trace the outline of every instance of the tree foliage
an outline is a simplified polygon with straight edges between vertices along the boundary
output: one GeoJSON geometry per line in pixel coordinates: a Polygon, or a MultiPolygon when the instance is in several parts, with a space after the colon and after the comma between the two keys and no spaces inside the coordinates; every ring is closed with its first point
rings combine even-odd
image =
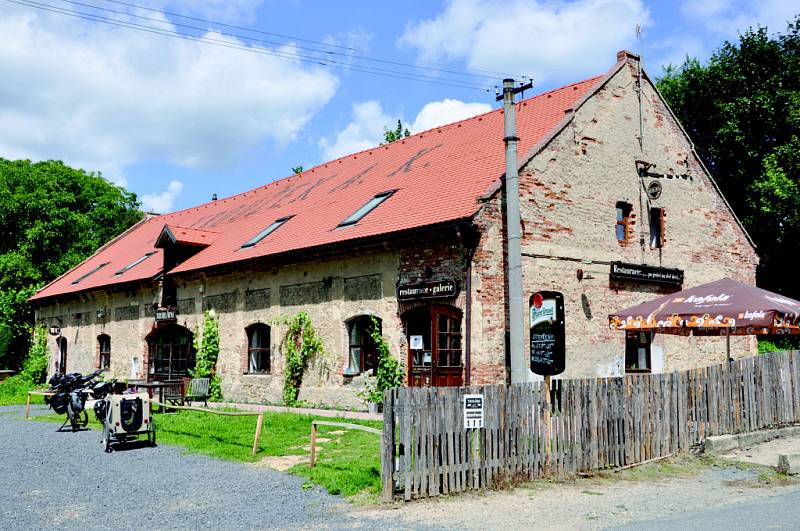
{"type": "Polygon", "coordinates": [[[704,64],[689,58],[679,67],[669,67],[658,81],[659,88],[696,145],[697,150],[756,244],[762,261],[758,271],[758,285],[800,299],[800,288],[792,279],[800,244],[800,71],[800,15],[788,25],[786,32],[770,36],[767,28],[759,27],[740,34],[738,42],[727,42],[704,64]]]}
{"type": "Polygon", "coordinates": [[[13,161],[0,158],[0,366],[18,368],[28,350],[32,312],[27,300],[37,289],[79,263],[102,245],[142,218],[135,195],[109,182],[99,174],[71,168],[58,161],[50,161],[34,163],[25,160],[13,161]]]}
{"type": "Polygon", "coordinates": [[[408,128],[404,128],[402,123],[400,119],[398,119],[396,129],[390,129],[386,126],[384,126],[384,137],[385,143],[389,143],[405,138],[409,137],[411,134],[408,128]]]}

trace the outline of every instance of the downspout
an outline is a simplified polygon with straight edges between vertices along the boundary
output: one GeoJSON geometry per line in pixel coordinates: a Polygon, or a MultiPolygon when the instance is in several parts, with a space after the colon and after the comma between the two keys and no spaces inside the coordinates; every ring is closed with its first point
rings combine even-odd
{"type": "Polygon", "coordinates": [[[465,336],[465,371],[464,386],[471,386],[471,363],[472,309],[472,260],[474,255],[476,239],[474,233],[474,227],[467,225],[456,227],[456,231],[463,250],[463,257],[466,263],[465,268],[465,336]]]}

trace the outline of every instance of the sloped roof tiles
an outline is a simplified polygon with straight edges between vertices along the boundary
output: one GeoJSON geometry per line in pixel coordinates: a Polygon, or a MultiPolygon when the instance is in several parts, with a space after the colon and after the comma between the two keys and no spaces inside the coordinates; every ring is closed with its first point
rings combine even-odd
{"type": "MultiPolygon", "coordinates": [[[[154,246],[165,225],[169,226],[179,241],[207,246],[167,274],[189,272],[363,238],[381,236],[445,222],[469,218],[479,210],[479,198],[495,187],[504,172],[503,111],[498,109],[462,121],[439,127],[403,139],[324,163],[300,174],[280,179],[250,191],[183,210],[147,219],[103,247],[95,254],[39,291],[31,301],[107,287],[116,284],[151,279],[160,273],[163,265],[162,250],[154,246]],[[389,190],[397,191],[354,225],[339,227],[340,223],[378,194],[389,190]],[[287,216],[293,216],[278,229],[252,247],[242,248],[242,244],[277,220],[287,216]],[[113,274],[150,251],[157,254],[120,275],[113,274]],[[100,269],[77,284],[71,282],[106,262],[110,265],[100,269]]],[[[601,80],[598,76],[523,100],[516,108],[520,160],[535,146],[548,137],[565,116],[601,80]]]]}

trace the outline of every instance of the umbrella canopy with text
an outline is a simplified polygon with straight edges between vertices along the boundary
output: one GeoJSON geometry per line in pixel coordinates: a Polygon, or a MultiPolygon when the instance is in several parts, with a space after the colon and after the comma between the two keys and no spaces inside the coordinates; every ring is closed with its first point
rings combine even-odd
{"type": "Polygon", "coordinates": [[[609,327],[614,330],[643,331],[683,335],[741,335],[764,334],[800,334],[800,302],[793,299],[727,278],[719,280],[660,297],[609,315],[609,327]]]}

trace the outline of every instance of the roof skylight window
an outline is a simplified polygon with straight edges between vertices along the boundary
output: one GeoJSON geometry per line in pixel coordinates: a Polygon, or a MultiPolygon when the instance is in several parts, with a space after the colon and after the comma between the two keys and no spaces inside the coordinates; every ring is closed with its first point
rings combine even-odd
{"type": "Polygon", "coordinates": [[[276,220],[266,228],[257,234],[252,238],[243,244],[242,243],[241,248],[248,248],[254,246],[258,243],[263,239],[276,230],[289,220],[293,216],[286,216],[276,220]]]}
{"type": "Polygon", "coordinates": [[[340,227],[348,226],[355,224],[376,208],[393,194],[397,190],[389,190],[378,194],[377,194],[361,207],[338,225],[340,227]]]}
{"type": "Polygon", "coordinates": [[[90,271],[81,276],[75,280],[70,283],[74,285],[80,283],[88,277],[92,275],[109,264],[109,262],[105,262],[100,264],[90,271]]]}
{"type": "Polygon", "coordinates": [[[155,254],[155,252],[149,252],[144,255],[133,262],[129,264],[115,273],[115,277],[123,274],[139,264],[151,256],[155,254]]]}

